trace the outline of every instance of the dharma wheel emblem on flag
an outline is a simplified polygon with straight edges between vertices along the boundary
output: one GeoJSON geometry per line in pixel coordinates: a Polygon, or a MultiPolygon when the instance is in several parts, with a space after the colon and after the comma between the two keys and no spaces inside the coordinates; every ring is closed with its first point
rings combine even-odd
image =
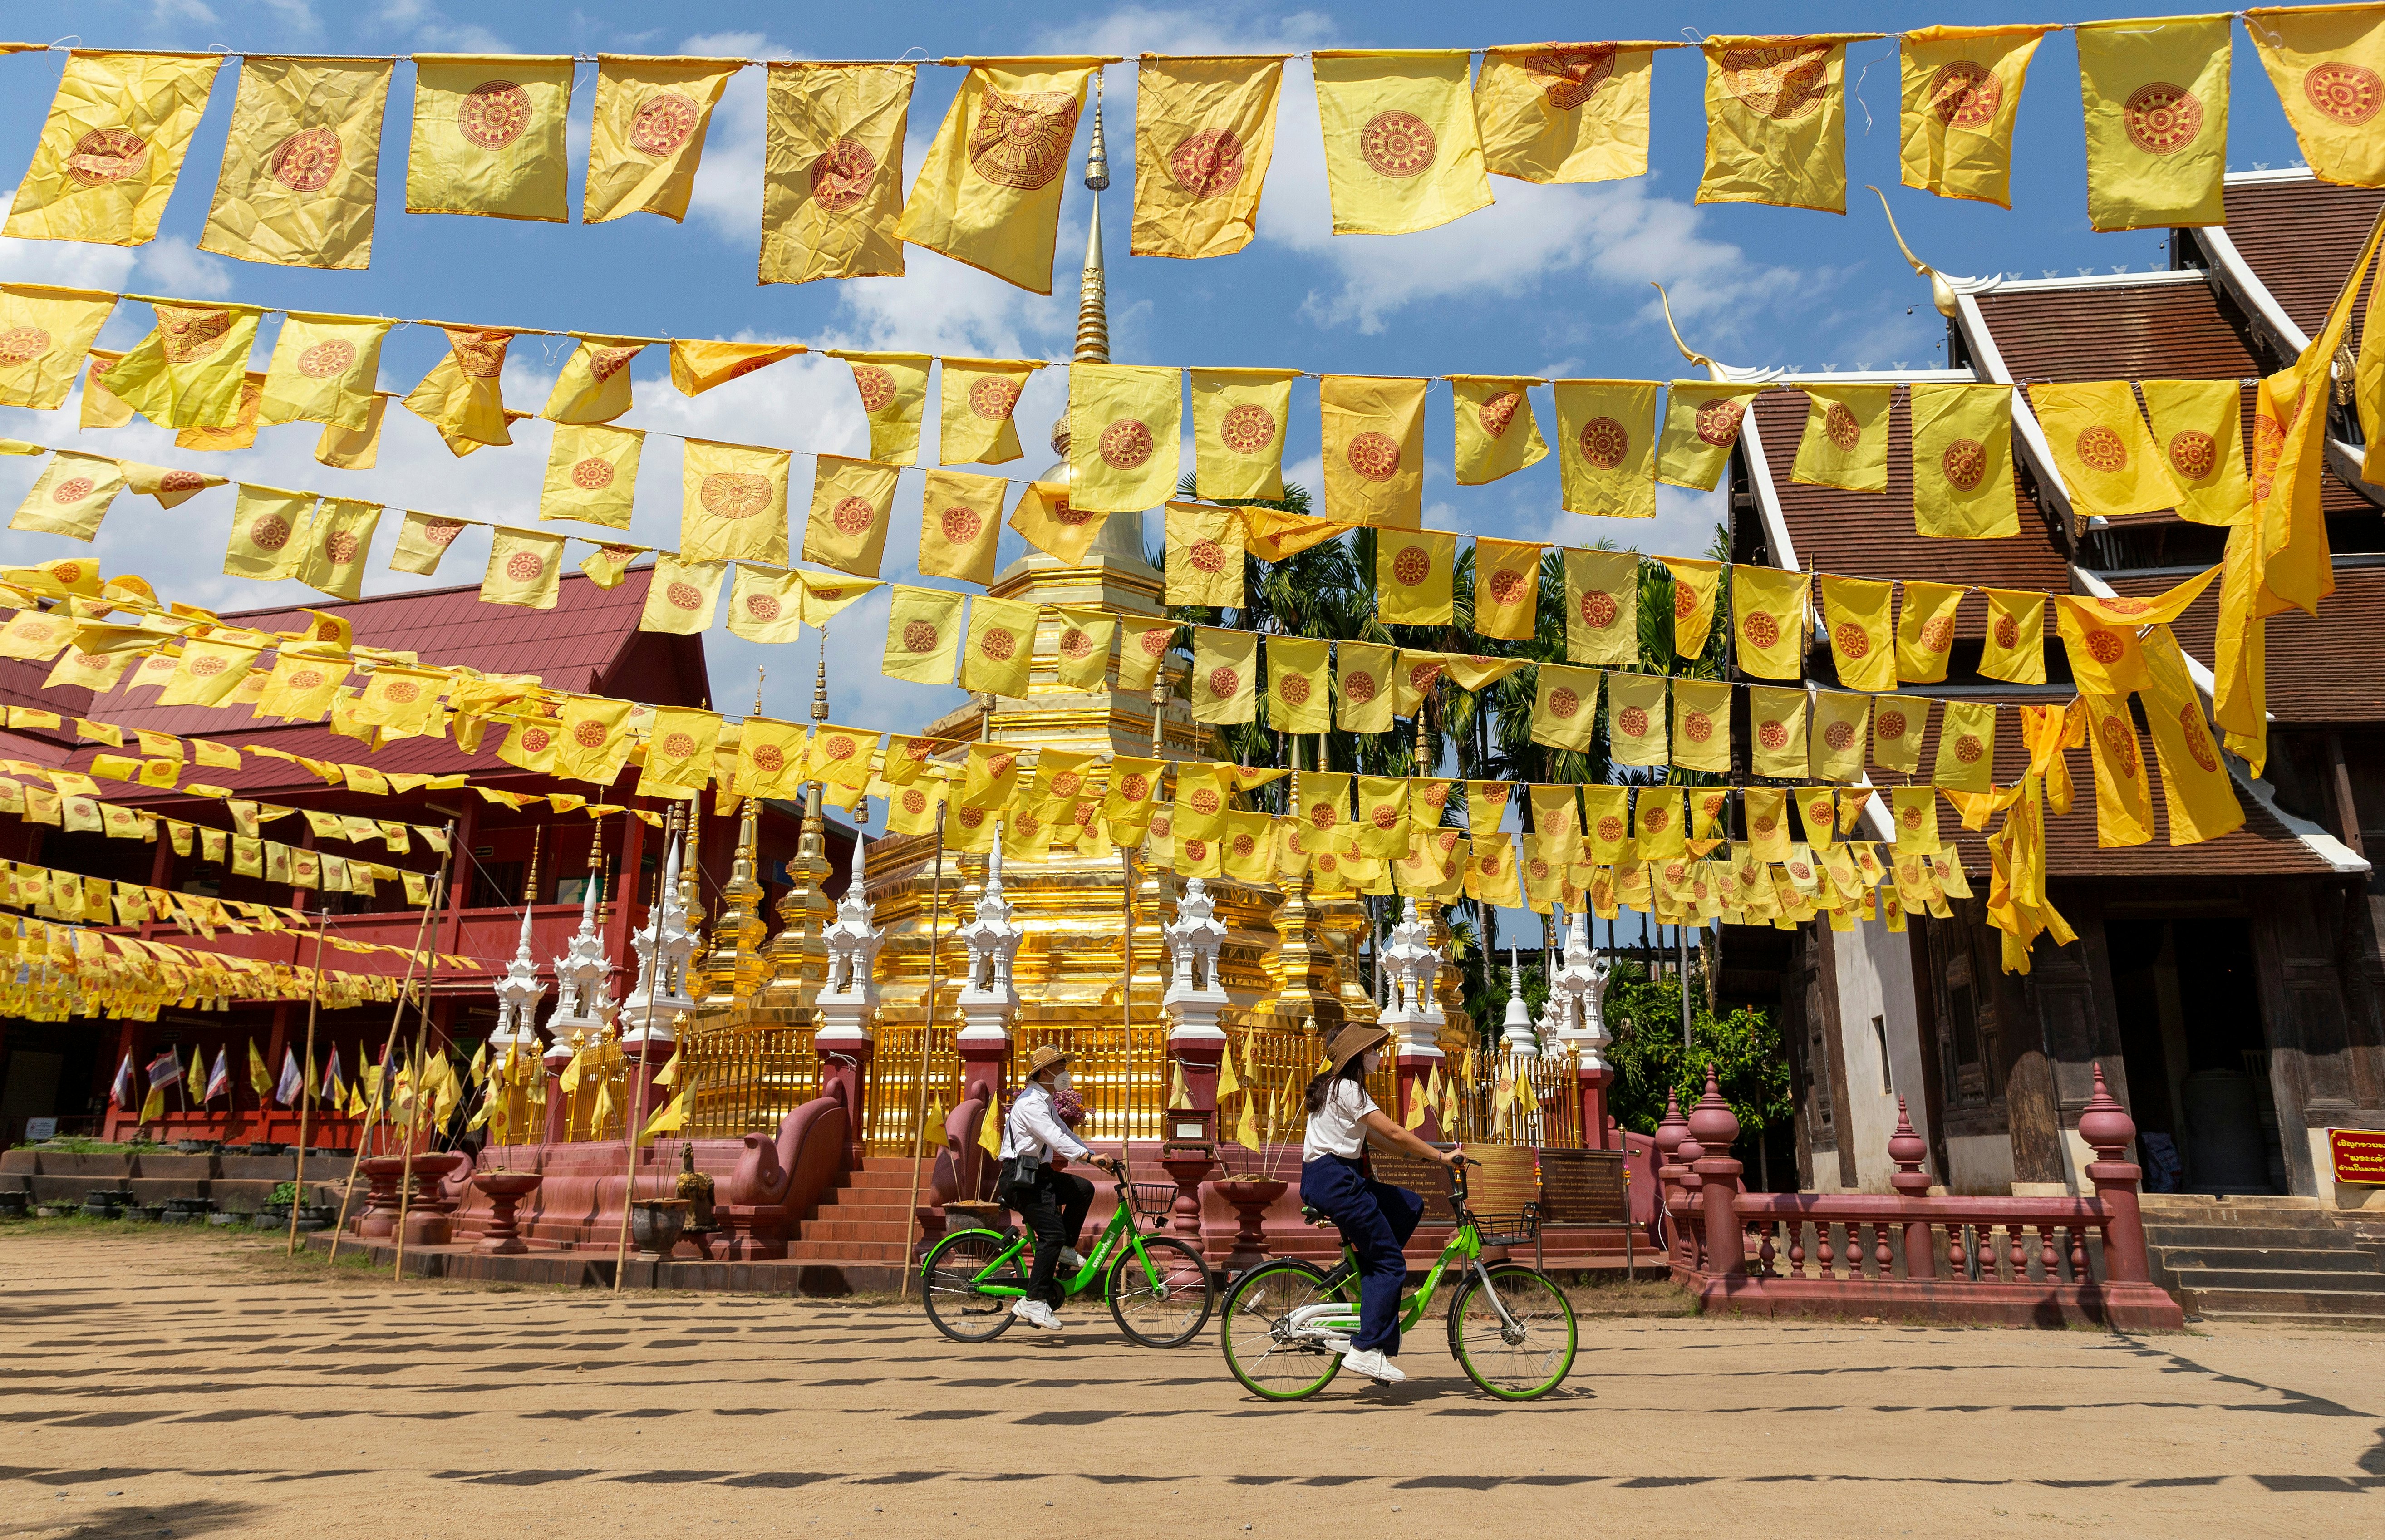
{"type": "Polygon", "coordinates": [[[1399,551],[1393,560],[1393,575],[1396,582],[1406,586],[1414,586],[1422,582],[1430,575],[1431,564],[1429,554],[1420,547],[1411,546],[1399,551]]]}
{"type": "Polygon", "coordinates": [[[776,745],[763,744],[755,746],[751,753],[755,766],[766,773],[776,774],[784,768],[785,757],[782,750],[776,745]]]}
{"type": "Polygon", "coordinates": [[[1076,94],[1068,92],[1029,93],[1014,98],[989,89],[967,148],[971,166],[987,181],[1023,191],[1033,191],[1046,185],[1064,169],[1079,115],[1076,94]]]}
{"type": "Polygon", "coordinates": [[[510,81],[493,80],[478,86],[460,100],[457,109],[458,129],[467,140],[483,149],[504,149],[520,138],[529,124],[532,108],[529,93],[524,88],[510,81]]]}
{"type": "Polygon", "coordinates": [[[1829,724],[1823,734],[1825,743],[1831,750],[1843,752],[1854,745],[1855,739],[1855,729],[1853,723],[1839,720],[1829,724]]]}
{"type": "Polygon", "coordinates": [[[2364,124],[2375,118],[2385,100],[2385,81],[2374,71],[2359,65],[2330,60],[2313,67],[2303,79],[2305,97],[2322,113],[2351,127],[2364,124]]]}
{"type": "Polygon", "coordinates": [[[1767,611],[1755,610],[1748,613],[1742,620],[1742,632],[1750,645],[1759,648],[1768,648],[1776,645],[1780,637],[1779,622],[1767,611]]]}
{"type": "Polygon", "coordinates": [[[1366,480],[1378,482],[1389,481],[1401,470],[1401,449],[1397,441],[1383,432],[1369,431],[1355,435],[1345,452],[1345,459],[1351,469],[1366,480]]]}
{"type": "Polygon", "coordinates": [[[1421,118],[1404,110],[1389,109],[1377,114],[1359,132],[1359,151],[1366,163],[1381,176],[1403,180],[1418,175],[1431,167],[1437,156],[1437,139],[1431,128],[1421,118]]]}
{"type": "Polygon", "coordinates": [[[1173,628],[1156,628],[1142,632],[1141,646],[1147,656],[1156,657],[1164,656],[1168,649],[1174,634],[1173,628]]]}
{"type": "Polygon", "coordinates": [[[2008,613],[1997,615],[1993,627],[1993,636],[1998,646],[2008,649],[2017,645],[2018,641],[2018,626],[2016,618],[2008,613]]]}
{"type": "MultiPolygon", "coordinates": [[[[1212,788],[1202,787],[1195,790],[1190,799],[1190,805],[1196,813],[1205,816],[1218,812],[1222,806],[1220,795],[1212,788]]],[[[1231,695],[1235,682],[1230,669],[1220,669],[1213,671],[1212,683],[1219,673],[1227,676],[1227,689],[1213,693],[1231,695]]]]}
{"type": "Polygon", "coordinates": [[[144,169],[149,144],[143,137],[125,128],[94,130],[82,135],[64,162],[69,178],[85,186],[105,184],[135,176],[144,169]]]}
{"type": "Polygon", "coordinates": [[[2129,457],[2125,442],[2115,430],[2099,424],[2083,429],[2077,437],[2076,446],[2080,461],[2092,469],[2106,472],[2116,472],[2126,469],[2129,457]]]}
{"type": "Polygon", "coordinates": [[[2200,431],[2187,430],[2173,435],[2166,447],[2167,457],[2174,470],[2188,481],[2200,481],[2211,475],[2217,469],[2218,458],[2217,446],[2212,436],[2200,431]]]}
{"type": "Polygon", "coordinates": [[[675,607],[692,612],[702,607],[703,594],[694,585],[682,582],[672,582],[666,589],[666,600],[675,607]]]}
{"type": "Polygon", "coordinates": [[[998,420],[1008,417],[1015,407],[1021,392],[1019,382],[990,375],[977,381],[968,388],[968,402],[974,416],[990,420],[998,420]]]}
{"type": "Polygon", "coordinates": [[[1879,736],[1885,740],[1897,740],[1905,736],[1908,729],[1908,720],[1901,710],[1886,710],[1879,714],[1876,720],[1879,736]]]}
{"type": "Polygon", "coordinates": [[[328,535],[323,546],[323,554],[333,565],[343,565],[356,559],[360,553],[360,543],[353,532],[343,531],[328,535]]]}
{"type": "Polygon", "coordinates": [[[1745,404],[1734,398],[1716,398],[1700,403],[1695,420],[1697,436],[1704,443],[1718,447],[1729,447],[1736,442],[1745,404]]]}
{"type": "Polygon", "coordinates": [[[1362,670],[1344,672],[1342,676],[1342,687],[1344,697],[1350,702],[1362,705],[1372,701],[1378,694],[1378,682],[1371,674],[1362,670]]]}
{"type": "Polygon", "coordinates": [[[314,344],[301,354],[297,363],[299,373],[309,378],[319,379],[334,377],[343,373],[355,364],[356,354],[354,345],[345,340],[333,339],[314,344]]]}
{"type": "Polygon", "coordinates": [[[1150,429],[1141,419],[1124,419],[1109,424],[1104,431],[1099,441],[1099,451],[1105,462],[1118,470],[1133,470],[1148,460],[1154,449],[1154,439],[1150,429]]]}
{"type": "Polygon", "coordinates": [[[1619,615],[1619,607],[1612,595],[1603,591],[1594,591],[1581,595],[1578,607],[1582,620],[1592,629],[1604,629],[1614,624],[1619,615]]]}
{"type": "Polygon", "coordinates": [[[543,560],[538,554],[527,551],[518,551],[508,557],[506,568],[506,575],[516,582],[526,582],[536,580],[543,570],[543,560]]]}
{"type": "Polygon", "coordinates": [[[708,513],[724,520],[740,520],[750,517],[767,507],[772,499],[771,483],[762,475],[742,472],[716,472],[706,476],[699,484],[699,502],[708,513]]]}
{"type": "Polygon", "coordinates": [[[1277,681],[1279,696],[1288,705],[1297,707],[1308,701],[1313,694],[1313,685],[1306,676],[1299,674],[1285,674],[1277,681]]]}
{"type": "Polygon", "coordinates": [[[878,168],[877,158],[865,144],[852,138],[840,138],[813,163],[810,173],[811,199],[827,214],[843,214],[861,205],[868,196],[868,188],[878,168]]]}
{"type": "Polygon", "coordinates": [[[249,537],[252,544],[264,550],[275,552],[286,545],[292,534],[292,528],[285,520],[274,515],[266,515],[253,521],[249,530],[249,537]]]}
{"type": "Polygon", "coordinates": [[[1188,557],[1193,569],[1205,573],[1215,573],[1222,570],[1226,564],[1226,549],[1218,543],[1210,539],[1195,542],[1188,550],[1188,557]]]}
{"type": "Polygon", "coordinates": [[[2154,155],[2168,155],[2192,144],[2198,137],[2204,121],[2204,108],[2190,90],[2170,83],[2155,81],[2141,86],[2128,99],[2122,111],[2127,136],[2141,149],[2154,155]]]}
{"type": "Polygon", "coordinates": [[[1150,786],[1148,779],[1140,773],[1130,773],[1121,783],[1119,790],[1125,799],[1140,802],[1149,795],[1150,786]]]}
{"type": "Polygon", "coordinates": [[[1675,585],[1674,603],[1675,619],[1686,619],[1693,615],[1697,607],[1696,595],[1688,585],[1677,582],[1675,585]]]}
{"type": "Polygon", "coordinates": [[[2095,662],[2108,666],[2123,657],[2128,650],[2126,642],[2117,633],[2107,630],[2098,629],[2088,632],[2085,639],[2087,650],[2095,662]]]}
{"type": "Polygon", "coordinates": [[[2098,726],[2097,733],[2106,751],[2117,763],[2123,773],[2133,777],[2136,771],[2138,748],[2132,725],[2119,716],[2106,717],[2098,726]]]}
{"type": "Polygon", "coordinates": [[[975,539],[982,528],[982,519],[976,511],[968,507],[956,506],[943,510],[940,517],[941,527],[945,539],[955,544],[965,544],[975,539]]]}
{"type": "Polygon", "coordinates": [[[1954,60],[1939,68],[1925,91],[1925,105],[1944,125],[1977,130],[1992,124],[2001,105],[2004,86],[1992,71],[1973,60],[1954,60]]]}
{"type": "Polygon", "coordinates": [[[1053,795],[1065,798],[1076,796],[1081,786],[1081,776],[1076,771],[1065,771],[1055,777],[1051,787],[1053,795]]]}
{"type": "Polygon", "coordinates": [[[443,547],[453,543],[466,526],[462,521],[442,520],[429,520],[420,527],[423,537],[434,545],[443,547]]]}
{"type": "Polygon", "coordinates": [[[1494,603],[1504,606],[1520,603],[1529,592],[1529,582],[1523,573],[1511,570],[1504,570],[1492,574],[1490,586],[1491,595],[1494,603]]]}
{"type": "Polygon", "coordinates": [[[1834,629],[1833,637],[1837,649],[1851,661],[1860,659],[1867,655],[1871,647],[1871,639],[1867,630],[1854,621],[1842,621],[1834,629]]]}
{"type": "Polygon", "coordinates": [[[60,505],[69,505],[80,502],[90,496],[96,483],[89,477],[73,477],[57,483],[52,494],[54,502],[60,505]]]}
{"type": "Polygon", "coordinates": [[[1206,198],[1234,189],[1244,173],[1245,157],[1242,144],[1230,129],[1201,130],[1182,141],[1168,156],[1169,172],[1180,187],[1194,198],[1206,198]]]}
{"type": "Polygon", "coordinates": [[[1823,430],[1829,442],[1842,451],[1853,451],[1860,442],[1860,425],[1853,411],[1842,403],[1832,403],[1825,413],[1823,430]]]}
{"type": "Polygon", "coordinates": [[[1597,44],[1577,49],[1552,49],[1525,54],[1519,63],[1529,74],[1542,77],[1542,88],[1548,103],[1559,110],[1573,110],[1590,100],[1612,76],[1617,51],[1614,44],[1597,44]]]}
{"type": "Polygon", "coordinates": [[[1580,450],[1589,463],[1602,469],[1612,469],[1619,465],[1629,452],[1630,439],[1623,425],[1612,418],[1601,417],[1587,421],[1580,430],[1578,440],[1580,450]]]}
{"type": "Polygon", "coordinates": [[[1276,435],[1276,422],[1267,408],[1255,404],[1246,403],[1230,407],[1220,421],[1219,437],[1227,447],[1242,454],[1254,454],[1265,449],[1274,442],[1276,435]]]}
{"type": "Polygon", "coordinates": [[[1506,391],[1487,399],[1478,407],[1478,419],[1484,432],[1493,438],[1502,438],[1511,425],[1523,399],[1521,392],[1506,391]]]}
{"type": "Polygon", "coordinates": [[[1617,724],[1627,736],[1637,738],[1645,736],[1650,725],[1649,715],[1643,708],[1634,706],[1626,707],[1617,715],[1617,724]]]}
{"type": "Polygon", "coordinates": [[[1081,659],[1091,655],[1092,647],[1090,637],[1082,629],[1071,628],[1062,633],[1058,642],[1058,649],[1061,656],[1072,659],[1081,659]]]}
{"type": "Polygon", "coordinates": [[[876,509],[868,498],[855,495],[842,499],[834,507],[832,520],[834,526],[840,532],[849,535],[856,535],[867,532],[876,520],[876,509]]]}
{"type": "Polygon", "coordinates": [[[2209,741],[2199,707],[2192,702],[2180,707],[2179,715],[2187,748],[2198,766],[2206,772],[2218,770],[2219,763],[2209,741]]]}
{"type": "Polygon", "coordinates": [[[1955,622],[1950,616],[1939,616],[1927,620],[1921,627],[1918,633],[1919,644],[1925,650],[1935,653],[1944,653],[1950,650],[1955,632],[1955,622]]]}
{"type": "Polygon", "coordinates": [[[1558,687],[1551,692],[1549,698],[1549,707],[1552,714],[1561,719],[1570,719],[1578,715],[1580,706],[1580,696],[1574,690],[1565,687],[1558,687]]]}
{"type": "Polygon", "coordinates": [[[202,360],[217,351],[231,329],[231,319],[228,310],[171,310],[160,317],[159,327],[164,351],[169,362],[181,363],[202,360]]]}
{"type": "Polygon", "coordinates": [[[781,612],[781,606],[776,597],[762,594],[750,594],[745,599],[744,607],[748,615],[757,620],[766,622],[777,620],[781,612]]]}
{"type": "Polygon", "coordinates": [[[634,112],[628,135],[631,146],[648,156],[658,157],[669,155],[685,144],[696,126],[701,115],[695,103],[683,94],[665,91],[648,98],[634,112]]]}
{"type": "Polygon", "coordinates": [[[326,127],[304,129],[284,138],[268,155],[268,170],[275,179],[294,192],[315,192],[326,186],[337,170],[342,159],[342,147],[336,132],[326,127]]]}
{"type": "Polygon", "coordinates": [[[51,342],[49,335],[40,328],[26,326],[0,331],[0,365],[13,365],[27,362],[42,356],[49,350],[51,342]]]}
{"type": "Polygon", "coordinates": [[[584,490],[600,490],[611,484],[616,475],[615,468],[600,457],[588,457],[575,463],[571,471],[571,480],[575,485],[584,490]]]}
{"type": "Polygon", "coordinates": [[[657,745],[666,757],[676,759],[685,759],[693,753],[697,745],[693,735],[683,732],[674,732],[666,735],[657,745]]]}
{"type": "Polygon", "coordinates": [[[581,747],[593,749],[603,745],[607,737],[606,729],[601,721],[591,720],[579,722],[573,729],[572,734],[574,742],[581,747]]]}
{"type": "Polygon", "coordinates": [[[903,643],[906,651],[916,655],[929,654],[936,650],[940,641],[940,631],[934,622],[924,620],[914,620],[906,623],[903,632],[903,643]]]}
{"type": "Polygon", "coordinates": [[[1951,442],[1942,454],[1942,470],[1948,482],[1959,490],[1969,491],[1979,485],[1985,476],[1987,457],[1985,448],[1979,441],[1964,438],[1951,442]]]}
{"type": "Polygon", "coordinates": [[[1828,45],[1804,46],[1792,45],[1724,50],[1719,64],[1722,90],[1759,115],[1779,122],[1792,121],[1820,110],[1825,94],[1826,67],[1831,51],[1828,45]]]}
{"type": "Polygon", "coordinates": [[[1693,710],[1685,714],[1681,725],[1682,734],[1692,742],[1705,743],[1711,739],[1713,729],[1712,718],[1705,712],[1693,710]]]}
{"type": "Polygon", "coordinates": [[[1330,829],[1338,821],[1338,808],[1333,803],[1320,803],[1310,809],[1308,819],[1311,825],[1320,831],[1330,829]]]}
{"type": "Polygon", "coordinates": [[[1766,749],[1778,750],[1786,746],[1790,736],[1787,727],[1780,720],[1773,720],[1762,722],[1757,731],[1758,741],[1766,749]]]}
{"type": "MultiPolygon", "coordinates": [[[[1005,661],[1013,656],[1017,648],[1017,640],[1008,630],[999,627],[989,629],[980,639],[980,651],[983,657],[995,661],[1005,661]]],[[[1007,771],[1007,761],[997,759],[994,763],[1002,768],[993,770],[997,776],[1007,771]]]]}
{"type": "Polygon", "coordinates": [[[875,365],[855,364],[852,369],[857,392],[866,412],[873,415],[893,402],[897,392],[894,380],[888,370],[875,365]]]}

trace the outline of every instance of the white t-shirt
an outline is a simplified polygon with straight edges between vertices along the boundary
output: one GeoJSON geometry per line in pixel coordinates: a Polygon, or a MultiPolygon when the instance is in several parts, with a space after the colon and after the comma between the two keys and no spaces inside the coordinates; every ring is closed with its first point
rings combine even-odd
{"type": "Polygon", "coordinates": [[[1361,1154],[1367,1140],[1363,1119],[1379,1108],[1361,1082],[1337,1078],[1331,1082],[1324,1106],[1308,1119],[1304,1142],[1304,1161],[1329,1154],[1355,1159],[1361,1154]]]}

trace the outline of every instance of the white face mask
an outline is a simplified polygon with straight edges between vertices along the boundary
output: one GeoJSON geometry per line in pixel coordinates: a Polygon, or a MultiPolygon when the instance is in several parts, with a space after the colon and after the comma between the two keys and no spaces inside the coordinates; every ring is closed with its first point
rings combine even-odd
{"type": "Polygon", "coordinates": [[[1361,1055],[1361,1063],[1364,1073],[1372,1075],[1380,1071],[1380,1055],[1378,1050],[1368,1050],[1361,1055]]]}
{"type": "Polygon", "coordinates": [[[1068,1070],[1063,1070],[1056,1072],[1053,1078],[1053,1090],[1065,1093],[1072,1088],[1072,1077],[1068,1070]]]}

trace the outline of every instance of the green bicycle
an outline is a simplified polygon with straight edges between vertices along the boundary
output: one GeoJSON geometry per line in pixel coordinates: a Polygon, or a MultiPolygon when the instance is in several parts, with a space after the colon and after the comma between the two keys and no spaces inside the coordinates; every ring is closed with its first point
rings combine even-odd
{"type": "MultiPolygon", "coordinates": [[[[1430,1307],[1445,1270],[1456,1262],[1466,1275],[1448,1310],[1449,1350],[1470,1379],[1486,1393],[1508,1401],[1534,1399],[1555,1389],[1568,1374],[1577,1351],[1577,1325],[1570,1303],[1546,1273],[1517,1262],[1482,1263],[1484,1247],[1529,1241],[1538,1226],[1537,1208],[1527,1206],[1515,1234],[1487,1234],[1467,1206],[1464,1166],[1480,1163],[1462,1158],[1451,1171],[1451,1204],[1457,1226],[1420,1287],[1403,1301],[1400,1327],[1411,1330],[1430,1307]]],[[[1348,1339],[1359,1328],[1356,1258],[1345,1239],[1341,1262],[1329,1272],[1294,1258],[1267,1262],[1244,1274],[1227,1292],[1220,1339],[1229,1368],[1244,1388],[1267,1400],[1296,1400],[1317,1394],[1337,1375],[1348,1339]]],[[[1305,1205],[1303,1216],[1316,1225],[1332,1221],[1305,1205]]]]}
{"type": "MultiPolygon", "coordinates": [[[[1216,1303],[1217,1285],[1201,1254],[1183,1241],[1155,1232],[1172,1209],[1177,1192],[1173,1184],[1113,1182],[1118,1203],[1096,1244],[1074,1275],[1057,1278],[1070,1299],[1099,1283],[1118,1328],[1132,1341],[1149,1347],[1175,1348],[1192,1341],[1205,1326],[1216,1303]],[[1155,1233],[1143,1234],[1134,1223],[1136,1216],[1151,1221],[1155,1233]]],[[[1033,1238],[1021,1226],[998,1232],[983,1229],[960,1230],[939,1240],[922,1258],[923,1299],[930,1320],[943,1335],[959,1342],[982,1343],[998,1337],[1015,1323],[1010,1308],[1025,1295],[1033,1238]]]]}

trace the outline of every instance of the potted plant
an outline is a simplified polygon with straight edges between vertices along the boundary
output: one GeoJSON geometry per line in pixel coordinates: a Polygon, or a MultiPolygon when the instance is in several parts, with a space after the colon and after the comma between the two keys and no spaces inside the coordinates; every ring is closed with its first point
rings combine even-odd
{"type": "Polygon", "coordinates": [[[286,1229],[289,1223],[291,1208],[296,1199],[297,1188],[295,1181],[285,1181],[277,1184],[265,1203],[258,1210],[252,1222],[256,1228],[268,1230],[286,1229]]]}

